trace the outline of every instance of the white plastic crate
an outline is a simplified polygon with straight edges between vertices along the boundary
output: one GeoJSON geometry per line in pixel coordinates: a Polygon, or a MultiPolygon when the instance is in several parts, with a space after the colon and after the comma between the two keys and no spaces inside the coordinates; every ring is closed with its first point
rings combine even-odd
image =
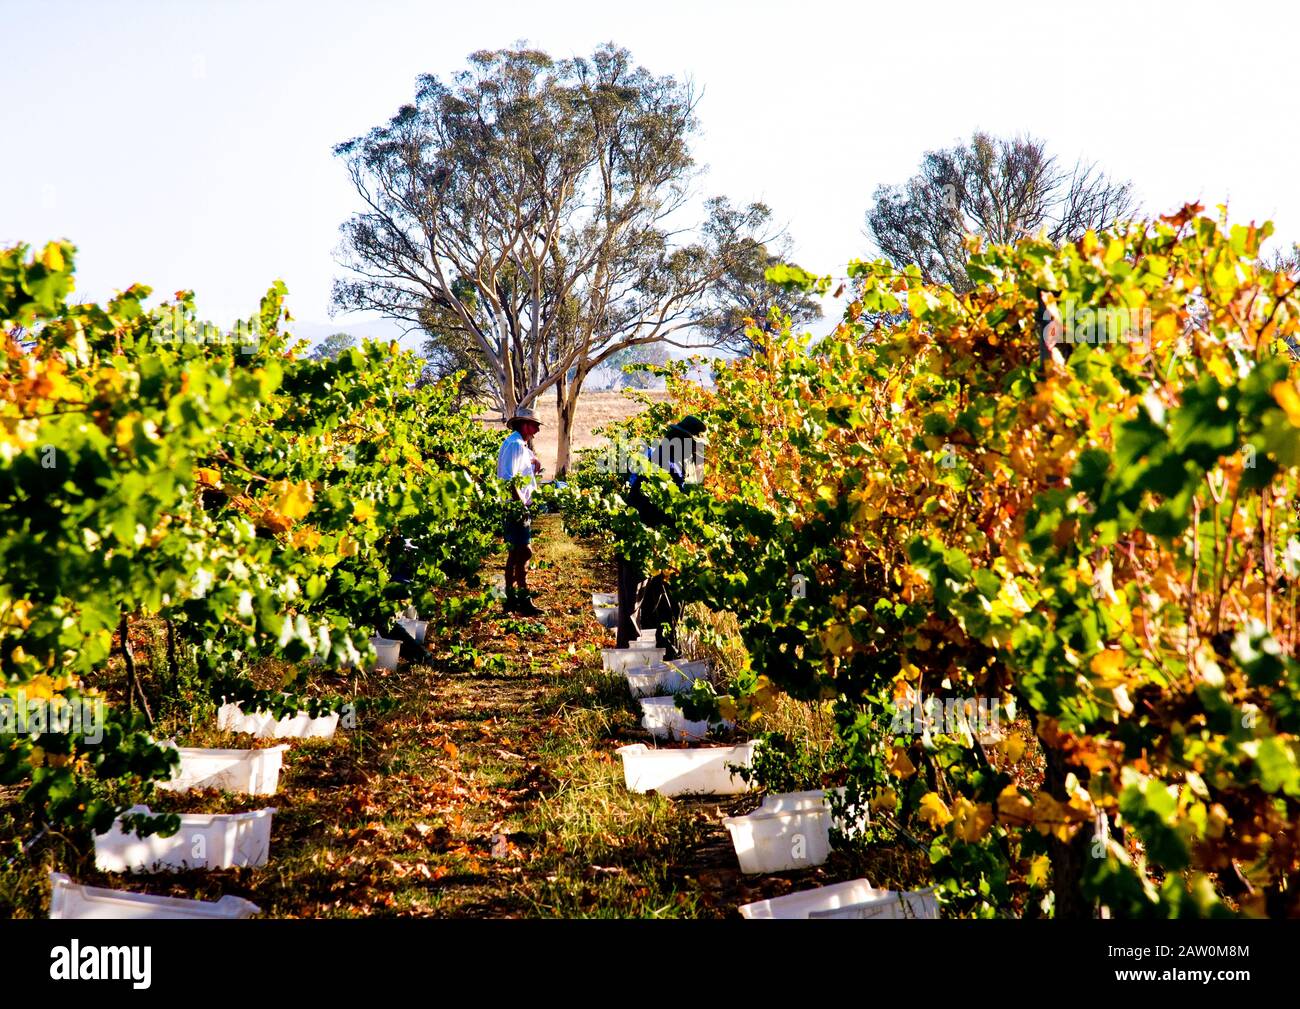
{"type": "MultiPolygon", "coordinates": [[[[180,816],[180,829],[169,838],[155,834],[145,837],[123,830],[122,819],[118,818],[106,833],[95,835],[95,864],[99,870],[109,872],[150,872],[191,869],[213,869],[265,865],[269,854],[270,834],[274,808],[235,814],[184,814],[180,816]]],[[[128,813],[151,814],[148,806],[140,805],[131,808],[128,813]]]]}
{"type": "Polygon", "coordinates": [[[592,593],[591,598],[593,607],[598,609],[604,607],[617,607],[617,593],[592,593]]]}
{"type": "Polygon", "coordinates": [[[418,643],[421,644],[425,643],[429,621],[403,617],[396,622],[418,643]]]}
{"type": "Polygon", "coordinates": [[[670,694],[682,689],[685,685],[680,673],[674,666],[666,663],[658,663],[648,666],[628,667],[623,671],[632,695],[639,698],[670,694]]]}
{"type": "Polygon", "coordinates": [[[900,919],[938,919],[940,915],[938,903],[932,889],[920,891],[886,891],[884,896],[874,899],[839,907],[810,911],[808,918],[860,919],[867,918],[900,919]]]}
{"type": "Polygon", "coordinates": [[[395,671],[399,662],[401,641],[376,636],[369,639],[370,643],[377,655],[373,668],[375,670],[395,671]]]}
{"type": "MultiPolygon", "coordinates": [[[[831,809],[826,791],[821,789],[768,795],[763,798],[760,810],[772,812],[788,812],[811,807],[831,809]]],[[[832,818],[831,824],[847,836],[851,837],[863,832],[869,821],[869,815],[864,808],[853,823],[847,823],[832,818]]],[[[833,790],[841,799],[845,794],[845,788],[840,787],[833,790]]]]}
{"type": "Polygon", "coordinates": [[[290,747],[286,744],[261,749],[219,749],[188,747],[175,747],[180,755],[180,766],[171,781],[157,785],[160,789],[179,792],[211,788],[257,795],[271,795],[276,793],[284,754],[290,747]]]}
{"type": "Polygon", "coordinates": [[[234,919],[249,918],[261,912],[258,906],[242,898],[227,895],[214,902],[127,892],[76,884],[65,873],[52,872],[50,876],[52,887],[49,919],[64,920],[110,919],[234,919]]]}
{"type": "MultiPolygon", "coordinates": [[[[836,827],[849,838],[865,829],[869,818],[864,810],[851,825],[835,820],[826,791],[821,789],[765,796],[759,809],[747,815],[726,818],[723,823],[729,829],[742,873],[761,873],[791,871],[824,864],[831,850],[831,829],[836,827]]],[[[845,790],[839,787],[836,791],[842,798],[845,790]]]]}
{"type": "MultiPolygon", "coordinates": [[[[676,704],[673,696],[643,698],[640,702],[643,714],[642,725],[656,739],[679,741],[698,741],[707,737],[709,732],[708,720],[689,720],[676,704]]],[[[721,726],[726,729],[733,728],[735,723],[724,721],[721,726]]]]}
{"type": "Polygon", "coordinates": [[[602,656],[604,667],[607,671],[623,672],[630,669],[662,663],[666,650],[662,648],[640,647],[633,646],[628,648],[602,649],[602,656]]]}
{"type": "Polygon", "coordinates": [[[679,672],[683,680],[688,684],[698,679],[709,677],[709,666],[706,660],[685,661],[679,660],[669,660],[669,664],[675,667],[679,672]]]}
{"type": "Polygon", "coordinates": [[[836,910],[862,904],[890,896],[890,891],[875,888],[864,878],[845,882],[742,905],[738,909],[743,918],[750,919],[808,919],[812,913],[836,910]]]}
{"type": "MultiPolygon", "coordinates": [[[[808,807],[818,807],[827,805],[826,792],[822,788],[800,792],[769,794],[763,798],[761,808],[770,811],[785,812],[808,807]]],[[[844,788],[835,790],[840,794],[844,794],[844,788]]]]}
{"type": "Polygon", "coordinates": [[[782,811],[759,809],[745,816],[727,817],[722,821],[729,831],[742,873],[769,873],[799,870],[824,864],[831,850],[830,839],[831,812],[829,806],[824,803],[782,811]]]}
{"type": "Polygon", "coordinates": [[[695,679],[708,676],[708,664],[703,661],[685,663],[672,661],[644,667],[630,667],[623,672],[633,696],[638,698],[677,693],[690,688],[695,679]]]}
{"type": "Polygon", "coordinates": [[[278,720],[269,712],[257,712],[246,715],[238,703],[223,703],[218,712],[218,729],[222,731],[251,734],[257,738],[331,738],[335,733],[339,720],[338,711],[314,719],[304,710],[278,720]]]}
{"type": "Polygon", "coordinates": [[[745,781],[728,769],[728,765],[751,766],[755,742],[749,741],[735,746],[704,747],[687,749],[652,749],[643,744],[624,745],[617,750],[622,759],[626,786],[630,791],[642,793],[652,791],[669,796],[688,794],[726,795],[743,793],[749,789],[745,781]]]}
{"type": "Polygon", "coordinates": [[[594,611],[595,617],[598,623],[606,629],[613,630],[617,628],[618,622],[618,609],[615,605],[608,607],[596,607],[594,611]]]}

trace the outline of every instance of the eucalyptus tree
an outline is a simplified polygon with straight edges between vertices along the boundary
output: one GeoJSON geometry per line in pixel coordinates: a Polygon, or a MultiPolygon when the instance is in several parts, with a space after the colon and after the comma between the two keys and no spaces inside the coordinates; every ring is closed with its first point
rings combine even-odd
{"type": "Polygon", "coordinates": [[[342,225],[341,260],[348,273],[334,283],[334,303],[342,309],[376,311],[417,328],[446,345],[448,359],[478,370],[489,397],[505,416],[554,388],[559,416],[558,472],[567,467],[574,409],[586,375],[621,350],[658,342],[685,344],[688,331],[707,313],[710,287],[752,246],[771,215],[760,203],[737,210],[721,197],[697,203],[690,186],[698,174],[688,142],[697,128],[695,93],[690,85],[636,66],[627,50],[606,43],[588,58],[558,59],[526,47],[477,52],[449,82],[428,74],[419,78],[414,103],[402,106],[390,121],[336,147],[364,206],[342,225]]]}
{"type": "Polygon", "coordinates": [[[965,240],[968,233],[979,235],[989,243],[1007,244],[1045,228],[1048,239],[1058,243],[1077,238],[1090,228],[1104,227],[1135,212],[1131,184],[1110,179],[1094,165],[1078,161],[1068,169],[1049,153],[1044,142],[1031,137],[999,138],[977,131],[968,143],[924,153],[918,172],[902,185],[878,186],[866,217],[867,229],[884,256],[899,267],[914,263],[928,282],[943,282],[962,292],[972,287],[964,271],[969,252],[965,240]]]}

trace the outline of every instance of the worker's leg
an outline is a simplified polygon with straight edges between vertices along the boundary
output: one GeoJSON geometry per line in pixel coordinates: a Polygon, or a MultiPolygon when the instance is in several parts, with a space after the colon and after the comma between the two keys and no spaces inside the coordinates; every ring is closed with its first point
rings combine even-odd
{"type": "Polygon", "coordinates": [[[617,647],[625,647],[638,636],[637,613],[637,591],[640,578],[640,573],[637,564],[620,555],[617,559],[617,589],[618,603],[617,647]]]}
{"type": "Polygon", "coordinates": [[[526,598],[528,592],[527,577],[528,565],[533,555],[532,548],[527,542],[515,548],[516,564],[516,583],[521,598],[526,598]]]}
{"type": "Polygon", "coordinates": [[[656,647],[665,647],[667,637],[671,631],[665,606],[664,581],[660,574],[645,580],[642,591],[642,602],[640,614],[640,629],[644,631],[652,628],[656,629],[656,647]]]}
{"type": "Polygon", "coordinates": [[[676,600],[671,586],[666,583],[661,583],[662,600],[660,609],[661,621],[657,644],[666,649],[665,659],[675,659],[679,657],[677,635],[682,613],[682,607],[676,600]]]}

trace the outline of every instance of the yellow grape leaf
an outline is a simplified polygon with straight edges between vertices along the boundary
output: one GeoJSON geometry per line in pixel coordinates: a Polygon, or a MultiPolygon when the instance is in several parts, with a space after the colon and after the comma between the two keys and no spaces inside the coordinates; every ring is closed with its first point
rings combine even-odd
{"type": "Polygon", "coordinates": [[[1000,589],[997,599],[1009,608],[1012,614],[1016,616],[1022,616],[1030,612],[1032,608],[1025,599],[1018,584],[1011,578],[1007,578],[1000,589]]]}
{"type": "Polygon", "coordinates": [[[218,470],[214,468],[204,467],[199,467],[195,469],[195,475],[197,482],[201,485],[216,488],[221,487],[222,483],[220,474],[218,470]]]}
{"type": "Polygon", "coordinates": [[[1179,322],[1176,314],[1171,312],[1160,316],[1155,322],[1152,331],[1152,342],[1154,346],[1159,346],[1169,340],[1179,337],[1179,322]]]}
{"type": "Polygon", "coordinates": [[[1019,762],[1026,748],[1023,738],[1017,733],[1010,733],[1000,742],[1000,747],[1007,760],[1014,764],[1019,762]]]}
{"type": "Polygon", "coordinates": [[[343,534],[338,541],[337,551],[341,557],[351,557],[356,556],[359,551],[359,542],[348,534],[343,534]]]}
{"type": "Polygon", "coordinates": [[[833,655],[840,655],[851,650],[854,644],[854,639],[848,626],[844,624],[833,624],[822,633],[822,638],[826,651],[833,655]]]}
{"type": "Polygon", "coordinates": [[[1065,807],[1047,792],[1041,791],[1036,794],[1033,806],[1034,827],[1044,836],[1052,835],[1063,841],[1068,841],[1072,832],[1067,824],[1065,807]]]}
{"type": "Polygon", "coordinates": [[[45,247],[41,259],[43,265],[53,273],[65,270],[65,260],[59,244],[55,242],[50,242],[45,247]]]}
{"type": "MultiPolygon", "coordinates": [[[[13,602],[9,607],[9,615],[13,622],[23,629],[27,629],[31,624],[30,615],[32,605],[29,600],[23,599],[13,602]]],[[[3,603],[0,603],[0,614],[4,611],[5,607],[3,603]]]]}
{"type": "Polygon", "coordinates": [[[133,412],[119,419],[115,425],[114,436],[115,444],[119,450],[125,451],[133,444],[135,435],[135,426],[141,415],[137,412],[133,412]]]}
{"type": "Polygon", "coordinates": [[[897,808],[897,794],[895,790],[887,787],[879,791],[872,799],[870,803],[871,810],[891,812],[897,808]]]}
{"type": "Polygon", "coordinates": [[[295,547],[313,550],[319,545],[322,535],[316,528],[300,528],[294,532],[290,541],[295,547]]]}
{"type": "Polygon", "coordinates": [[[354,520],[365,522],[373,518],[376,514],[376,510],[373,503],[367,500],[362,499],[355,502],[354,504],[352,516],[354,520]]]}
{"type": "Polygon", "coordinates": [[[1030,887],[1039,888],[1046,886],[1050,867],[1050,860],[1047,855],[1040,854],[1031,859],[1029,871],[1026,877],[1026,882],[1030,887]]]}
{"type": "Polygon", "coordinates": [[[1290,382],[1280,381],[1273,385],[1271,391],[1274,398],[1286,414],[1291,423],[1295,426],[1300,427],[1300,394],[1290,382]]]}
{"type": "Polygon", "coordinates": [[[283,479],[270,484],[268,489],[275,495],[274,509],[291,520],[301,519],[310,511],[313,500],[313,493],[310,485],[306,480],[295,484],[283,479]]]}
{"type": "Polygon", "coordinates": [[[904,747],[895,747],[889,770],[896,777],[905,778],[909,777],[916,772],[916,768],[909,758],[904,747]]]}
{"type": "Polygon", "coordinates": [[[770,713],[775,711],[779,693],[778,689],[774,686],[766,675],[760,674],[755,681],[755,689],[750,698],[751,704],[759,710],[770,713]]]}
{"type": "Polygon", "coordinates": [[[1121,649],[1107,649],[1093,656],[1090,665],[1092,672],[1096,675],[1107,685],[1123,682],[1122,670],[1125,656],[1121,649]]]}
{"type": "Polygon", "coordinates": [[[960,795],[954,803],[952,810],[953,825],[955,836],[968,843],[978,841],[989,829],[993,823],[993,812],[990,804],[975,804],[965,797],[960,795]]]}
{"type": "Polygon", "coordinates": [[[1206,369],[1224,386],[1232,386],[1235,381],[1235,375],[1225,359],[1218,357],[1213,357],[1207,362],[1206,369]]]}
{"type": "Polygon", "coordinates": [[[1026,797],[1022,795],[1014,784],[1008,784],[998,796],[997,804],[998,816],[1003,822],[1014,825],[1024,825],[1032,822],[1033,816],[1031,803],[1026,797]]]}
{"type": "Polygon", "coordinates": [[[731,696],[723,696],[718,701],[718,710],[720,715],[724,720],[731,721],[735,721],[738,713],[736,702],[731,696]]]}
{"type": "Polygon", "coordinates": [[[936,792],[929,792],[921,799],[918,816],[925,821],[934,829],[940,829],[948,824],[953,818],[947,806],[936,792]]]}

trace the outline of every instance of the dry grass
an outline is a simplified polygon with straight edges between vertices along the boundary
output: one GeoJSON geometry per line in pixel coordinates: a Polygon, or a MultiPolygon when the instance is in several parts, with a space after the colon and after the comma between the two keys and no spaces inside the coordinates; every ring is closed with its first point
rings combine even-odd
{"type": "MultiPolygon", "coordinates": [[[[593,432],[606,425],[635,415],[643,409],[642,405],[621,392],[594,392],[583,394],[579,400],[575,417],[571,450],[574,454],[581,449],[597,447],[605,441],[593,432]]],[[[553,397],[544,397],[537,408],[544,425],[535,440],[534,449],[545,469],[545,479],[555,473],[558,440],[555,401],[553,397]]],[[[479,419],[492,429],[504,432],[500,418],[494,414],[485,414],[479,419]]],[[[665,391],[645,392],[652,400],[659,401],[668,398],[665,391]]]]}

